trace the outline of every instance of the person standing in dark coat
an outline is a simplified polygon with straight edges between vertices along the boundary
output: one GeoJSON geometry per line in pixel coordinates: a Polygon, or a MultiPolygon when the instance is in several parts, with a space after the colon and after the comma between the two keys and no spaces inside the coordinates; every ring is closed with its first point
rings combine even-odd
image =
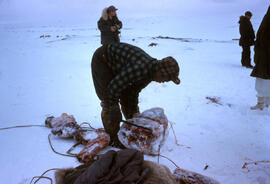
{"type": "Polygon", "coordinates": [[[104,9],[101,17],[98,22],[98,29],[100,30],[101,34],[101,44],[103,45],[108,44],[114,42],[120,42],[120,38],[119,37],[120,31],[119,31],[122,27],[122,23],[118,18],[116,12],[117,9],[113,6],[111,6],[109,7],[104,9]]]}
{"type": "Polygon", "coordinates": [[[252,77],[256,77],[255,88],[257,92],[257,98],[258,102],[255,106],[251,107],[252,110],[261,109],[261,110],[266,107],[270,106],[270,5],[268,9],[268,10],[261,23],[258,32],[257,32],[255,45],[254,52],[255,52],[254,57],[255,66],[251,74],[252,77]]]}
{"type": "Polygon", "coordinates": [[[251,59],[250,54],[251,56],[250,47],[250,46],[254,45],[255,34],[250,20],[252,16],[252,14],[250,11],[246,11],[248,12],[245,12],[245,16],[240,16],[239,25],[240,23],[239,30],[241,36],[239,42],[239,44],[242,48],[242,55],[241,62],[242,66],[249,68],[253,68],[253,66],[251,64],[251,59]]]}
{"type": "Polygon", "coordinates": [[[113,43],[106,45],[104,45],[96,50],[92,58],[91,68],[92,70],[92,77],[97,95],[101,101],[102,110],[101,114],[102,122],[106,132],[110,135],[110,145],[116,147],[124,147],[118,139],[118,132],[120,128],[120,123],[122,120],[122,116],[119,105],[120,101],[122,112],[126,119],[132,118],[134,114],[139,113],[138,100],[140,91],[148,85],[151,81],[164,82],[172,81],[176,84],[181,83],[178,77],[179,73],[179,67],[177,61],[172,57],[167,57],[160,60],[153,58],[140,48],[126,43],[113,43]]]}

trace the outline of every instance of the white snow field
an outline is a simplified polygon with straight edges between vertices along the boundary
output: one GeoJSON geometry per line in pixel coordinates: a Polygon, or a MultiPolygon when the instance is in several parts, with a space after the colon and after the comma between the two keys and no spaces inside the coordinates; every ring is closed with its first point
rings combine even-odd
{"type": "MultiPolygon", "coordinates": [[[[212,14],[199,16],[199,13],[183,15],[138,16],[132,17],[120,12],[122,7],[118,3],[119,18],[123,23],[123,28],[121,32],[121,41],[138,46],[143,49],[153,57],[160,59],[167,56],[172,56],[179,62],[181,84],[153,82],[140,93],[139,104],[141,111],[156,107],[163,108],[168,119],[172,122],[176,140],[171,128],[168,137],[161,150],[161,154],[170,158],[181,168],[197,172],[215,179],[222,184],[270,184],[270,163],[249,164],[246,169],[241,168],[245,163],[259,161],[270,161],[270,108],[262,111],[253,111],[249,108],[256,103],[255,79],[250,76],[251,70],[240,66],[241,50],[236,39],[239,38],[238,23],[239,16],[248,8],[254,8],[254,16],[251,20],[256,31],[267,9],[267,2],[260,3],[266,5],[257,9],[250,5],[245,7],[240,6],[241,1],[235,1],[239,8],[232,9],[232,13],[227,15],[212,11],[212,14]],[[162,39],[157,36],[179,38],[177,39],[162,39]],[[158,43],[150,48],[149,43],[158,43]]],[[[78,123],[89,122],[94,128],[102,128],[102,123],[100,117],[101,108],[93,85],[91,73],[91,58],[96,48],[100,47],[100,39],[96,24],[101,12],[102,8],[95,10],[95,17],[86,22],[28,21],[0,17],[0,128],[21,125],[43,125],[46,118],[51,115],[60,116],[63,112],[74,115],[78,123]]],[[[48,137],[50,129],[42,127],[29,127],[0,130],[0,183],[11,184],[29,184],[33,176],[38,176],[48,169],[56,168],[77,167],[80,163],[74,158],[61,156],[54,153],[49,146],[48,137]]],[[[64,153],[73,145],[74,141],[52,137],[52,143],[57,151],[64,153]]],[[[159,162],[167,166],[172,171],[176,168],[172,163],[163,158],[159,158],[159,162]]],[[[144,156],[146,160],[158,161],[157,157],[144,156]]],[[[53,171],[46,175],[53,178],[53,171]]],[[[44,180],[39,183],[50,183],[44,180]]]]}

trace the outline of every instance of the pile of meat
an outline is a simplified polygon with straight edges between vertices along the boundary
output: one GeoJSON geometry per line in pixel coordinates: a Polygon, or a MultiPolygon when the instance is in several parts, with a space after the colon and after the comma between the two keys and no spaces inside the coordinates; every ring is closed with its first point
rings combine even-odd
{"type": "MultiPolygon", "coordinates": [[[[163,109],[159,108],[153,108],[148,110],[147,110],[142,113],[137,115],[133,118],[128,120],[129,123],[135,124],[136,125],[124,124],[122,125],[118,134],[119,139],[125,147],[138,150],[146,154],[155,154],[159,153],[160,147],[168,134],[168,121],[163,109]]],[[[47,127],[52,128],[51,132],[55,135],[62,138],[73,138],[79,143],[84,145],[84,147],[76,156],[80,162],[87,163],[93,161],[96,155],[102,150],[107,147],[110,141],[109,135],[102,129],[87,128],[79,125],[78,124],[73,116],[63,113],[60,117],[56,117],[52,116],[46,118],[45,123],[47,127]]]]}
{"type": "Polygon", "coordinates": [[[87,163],[93,161],[98,152],[102,150],[108,146],[110,139],[108,134],[102,129],[85,128],[78,125],[74,117],[65,113],[64,113],[59,117],[55,117],[51,116],[47,118],[46,117],[45,124],[47,127],[52,128],[51,133],[52,131],[52,134],[56,135],[62,138],[72,138],[84,145],[84,147],[76,156],[80,162],[87,163]]]}
{"type": "Polygon", "coordinates": [[[179,168],[178,168],[174,170],[173,175],[174,179],[178,182],[176,183],[185,184],[219,184],[219,182],[211,178],[198,173],[194,172],[179,168]]]}
{"type": "Polygon", "coordinates": [[[129,124],[126,123],[122,125],[118,133],[118,137],[122,144],[128,148],[132,148],[140,151],[146,154],[158,154],[160,149],[166,138],[168,134],[168,120],[162,108],[153,108],[140,113],[142,114],[138,114],[133,118],[128,120],[129,124]],[[130,123],[137,125],[138,126],[131,125],[130,123]],[[146,128],[139,128],[144,127],[146,128]]]}

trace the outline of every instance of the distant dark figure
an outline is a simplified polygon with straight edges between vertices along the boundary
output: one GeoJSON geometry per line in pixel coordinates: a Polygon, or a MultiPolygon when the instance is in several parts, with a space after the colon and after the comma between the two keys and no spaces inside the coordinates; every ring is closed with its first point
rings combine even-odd
{"type": "Polygon", "coordinates": [[[255,106],[251,107],[252,110],[261,109],[261,110],[266,107],[270,106],[270,5],[268,9],[268,10],[261,23],[258,31],[256,37],[255,47],[254,49],[255,53],[254,58],[255,66],[251,74],[252,77],[256,77],[255,88],[257,92],[257,98],[258,102],[255,106]]]}
{"type": "Polygon", "coordinates": [[[120,42],[119,36],[120,32],[119,30],[122,28],[122,23],[118,18],[116,12],[117,9],[113,6],[111,6],[109,7],[104,9],[101,17],[98,22],[98,28],[101,32],[101,44],[103,45],[115,42],[120,42]]]}
{"type": "Polygon", "coordinates": [[[242,57],[241,62],[242,66],[249,68],[253,68],[253,66],[251,64],[250,50],[250,46],[254,45],[255,34],[250,20],[252,16],[252,14],[250,11],[246,11],[248,12],[245,12],[245,16],[240,16],[239,25],[240,23],[239,30],[241,36],[240,39],[239,44],[242,48],[242,57]]]}

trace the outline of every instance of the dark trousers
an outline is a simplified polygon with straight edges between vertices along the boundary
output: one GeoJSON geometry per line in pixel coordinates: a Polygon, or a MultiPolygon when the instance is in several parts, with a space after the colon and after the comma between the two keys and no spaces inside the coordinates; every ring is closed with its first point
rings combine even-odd
{"type": "MultiPolygon", "coordinates": [[[[96,50],[92,58],[91,68],[92,70],[92,76],[96,93],[99,99],[100,99],[102,103],[100,104],[107,104],[106,101],[107,87],[111,81],[115,76],[112,71],[108,66],[106,62],[106,49],[107,45],[104,45],[96,50]]],[[[135,113],[139,112],[138,105],[138,90],[134,89],[132,85],[123,91],[120,98],[121,109],[124,115],[126,119],[132,118],[132,117],[135,113]]],[[[110,134],[112,136],[116,136],[116,135],[119,130],[120,126],[120,122],[113,122],[113,124],[107,122],[110,120],[106,117],[107,115],[105,108],[109,108],[103,106],[102,115],[102,121],[106,132],[110,134]]],[[[120,113],[119,116],[121,116],[121,115],[120,109],[113,112],[118,113],[120,113]]]]}
{"type": "Polygon", "coordinates": [[[251,66],[251,58],[250,54],[251,56],[250,46],[243,45],[242,48],[242,57],[241,62],[242,66],[251,66]]]}

